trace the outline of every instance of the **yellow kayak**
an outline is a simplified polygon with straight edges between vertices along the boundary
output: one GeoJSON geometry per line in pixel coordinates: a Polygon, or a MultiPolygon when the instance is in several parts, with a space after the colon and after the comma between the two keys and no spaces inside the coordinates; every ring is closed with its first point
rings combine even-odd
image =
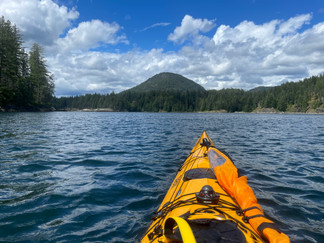
{"type": "Polygon", "coordinates": [[[245,176],[241,177],[238,176],[237,169],[229,156],[223,151],[217,149],[212,141],[204,131],[178,172],[163,201],[157,211],[153,213],[152,222],[145,234],[141,242],[182,242],[186,243],[203,242],[269,242],[273,243],[286,242],[290,242],[288,236],[281,232],[273,222],[265,217],[261,207],[258,203],[253,191],[249,186],[245,176]]]}

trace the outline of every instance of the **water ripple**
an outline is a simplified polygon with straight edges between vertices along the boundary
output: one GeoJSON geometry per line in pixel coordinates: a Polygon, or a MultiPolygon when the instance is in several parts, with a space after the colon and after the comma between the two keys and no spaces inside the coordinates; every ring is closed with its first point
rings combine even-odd
{"type": "Polygon", "coordinates": [[[0,113],[0,241],[9,242],[42,241],[68,242],[72,241],[93,242],[137,242],[150,224],[151,213],[159,206],[179,167],[183,162],[203,130],[206,130],[217,146],[223,148],[230,154],[242,175],[246,175],[267,216],[278,224],[282,231],[289,235],[293,242],[324,242],[324,148],[323,117],[307,115],[204,114],[172,113],[61,113],[0,113]]]}

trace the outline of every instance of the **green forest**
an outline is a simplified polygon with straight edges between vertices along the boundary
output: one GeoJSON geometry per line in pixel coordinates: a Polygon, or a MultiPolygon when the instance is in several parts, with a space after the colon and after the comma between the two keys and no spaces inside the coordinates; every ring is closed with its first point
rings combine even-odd
{"type": "Polygon", "coordinates": [[[249,112],[261,110],[265,108],[269,108],[275,111],[284,112],[305,112],[324,113],[324,75],[310,77],[298,82],[288,82],[276,87],[266,88],[260,88],[248,91],[237,89],[229,89],[202,91],[149,91],[135,92],[130,90],[122,92],[118,94],[113,93],[109,94],[89,94],[78,96],[55,98],[54,107],[58,110],[89,109],[93,109],[108,108],[114,111],[153,112],[205,112],[212,111],[235,112],[249,112]]]}
{"type": "Polygon", "coordinates": [[[20,110],[23,109],[33,109],[41,107],[50,107],[53,105],[54,91],[54,84],[53,77],[47,69],[45,61],[42,47],[36,43],[35,43],[27,54],[24,48],[22,36],[16,26],[12,25],[10,21],[6,21],[3,16],[0,19],[0,108],[11,108],[20,110]]]}

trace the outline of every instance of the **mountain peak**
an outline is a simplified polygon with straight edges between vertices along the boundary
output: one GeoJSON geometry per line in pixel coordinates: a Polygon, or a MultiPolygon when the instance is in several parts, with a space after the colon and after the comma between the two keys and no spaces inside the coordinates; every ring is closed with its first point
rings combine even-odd
{"type": "Polygon", "coordinates": [[[129,91],[138,92],[161,91],[204,91],[205,89],[201,86],[193,81],[178,74],[167,72],[164,72],[157,74],[150,78],[144,82],[128,90],[129,91]]]}

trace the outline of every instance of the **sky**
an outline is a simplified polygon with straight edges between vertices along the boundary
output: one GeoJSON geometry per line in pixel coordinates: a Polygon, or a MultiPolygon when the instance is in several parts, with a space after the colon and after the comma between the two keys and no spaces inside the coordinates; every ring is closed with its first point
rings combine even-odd
{"type": "Polygon", "coordinates": [[[27,50],[36,42],[44,48],[44,55],[48,69],[54,76],[56,97],[87,94],[88,93],[117,93],[138,85],[154,75],[163,72],[174,72],[193,80],[207,89],[237,88],[247,90],[260,86],[276,86],[288,81],[298,81],[310,76],[324,74],[324,0],[206,0],[202,1],[192,0],[22,0],[0,0],[0,14],[17,26],[23,36],[24,46],[27,50]]]}

